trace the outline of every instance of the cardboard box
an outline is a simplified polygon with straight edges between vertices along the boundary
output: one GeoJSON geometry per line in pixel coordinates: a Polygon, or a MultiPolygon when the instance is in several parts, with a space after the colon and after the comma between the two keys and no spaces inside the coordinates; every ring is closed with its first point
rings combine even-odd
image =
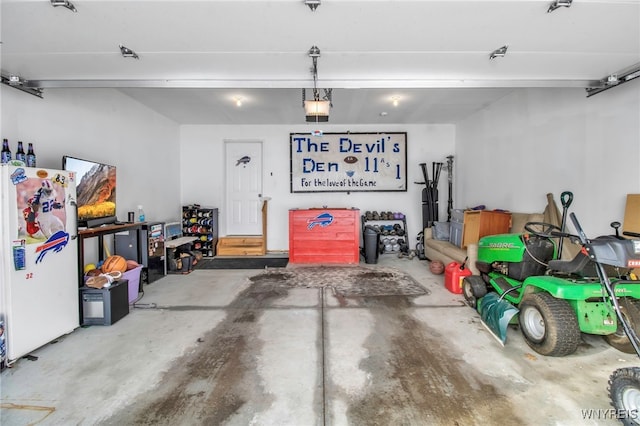
{"type": "Polygon", "coordinates": [[[624,231],[628,231],[638,233],[640,233],[640,194],[628,194],[627,197],[623,224],[622,229],[624,231]]]}

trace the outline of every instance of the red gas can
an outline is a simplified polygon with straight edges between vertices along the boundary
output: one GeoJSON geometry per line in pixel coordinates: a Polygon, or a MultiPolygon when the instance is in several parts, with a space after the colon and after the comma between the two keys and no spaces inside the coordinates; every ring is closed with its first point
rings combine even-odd
{"type": "Polygon", "coordinates": [[[463,265],[462,265],[457,262],[451,262],[446,266],[445,271],[445,287],[451,292],[457,294],[462,294],[462,281],[464,277],[472,275],[471,271],[463,265]]]}

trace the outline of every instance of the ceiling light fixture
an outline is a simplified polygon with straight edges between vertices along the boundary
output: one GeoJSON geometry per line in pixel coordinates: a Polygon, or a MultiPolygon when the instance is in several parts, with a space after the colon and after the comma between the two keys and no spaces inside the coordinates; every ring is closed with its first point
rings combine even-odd
{"type": "Polygon", "coordinates": [[[550,5],[547,11],[547,13],[549,13],[559,8],[560,7],[570,7],[572,3],[572,0],[554,0],[550,5]]]}
{"type": "Polygon", "coordinates": [[[317,88],[317,60],[320,56],[320,49],[316,46],[312,46],[308,52],[308,54],[312,59],[313,64],[311,69],[313,76],[313,100],[306,100],[306,90],[302,88],[302,96],[303,106],[305,110],[306,118],[306,122],[328,122],[329,118],[329,112],[332,105],[331,101],[332,89],[324,89],[324,95],[322,99],[320,99],[320,94],[317,88]]]}
{"type": "Polygon", "coordinates": [[[241,107],[243,103],[243,97],[239,96],[233,98],[237,107],[241,107]]]}
{"type": "Polygon", "coordinates": [[[55,7],[60,7],[60,6],[68,9],[72,11],[73,12],[77,12],[77,10],[73,4],[70,1],[66,0],[50,0],[52,6],[55,7]]]}
{"type": "Polygon", "coordinates": [[[136,53],[136,52],[131,49],[128,48],[121,44],[119,44],[119,46],[122,56],[126,58],[132,58],[139,59],[139,57],[136,53]]]}
{"type": "Polygon", "coordinates": [[[499,57],[504,57],[506,54],[508,47],[508,45],[505,45],[493,51],[490,55],[490,60],[492,60],[499,57]]]}
{"type": "Polygon", "coordinates": [[[399,105],[399,97],[395,96],[394,96],[391,98],[393,106],[396,107],[399,105]]]}
{"type": "Polygon", "coordinates": [[[321,0],[304,0],[304,3],[314,12],[321,3],[321,0]]]}

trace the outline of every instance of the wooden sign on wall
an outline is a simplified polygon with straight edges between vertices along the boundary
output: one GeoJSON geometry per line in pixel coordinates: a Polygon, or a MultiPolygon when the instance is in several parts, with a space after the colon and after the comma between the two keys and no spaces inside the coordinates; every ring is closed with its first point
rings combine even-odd
{"type": "Polygon", "coordinates": [[[308,133],[290,133],[290,156],[291,192],[346,192],[369,191],[407,191],[407,135],[405,131],[396,133],[328,133],[316,136],[308,133]]]}

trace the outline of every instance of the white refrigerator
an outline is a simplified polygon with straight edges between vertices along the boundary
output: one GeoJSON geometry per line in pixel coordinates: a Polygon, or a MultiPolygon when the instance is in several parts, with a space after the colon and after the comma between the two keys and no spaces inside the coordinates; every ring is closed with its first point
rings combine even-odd
{"type": "Polygon", "coordinates": [[[0,225],[0,257],[1,261],[0,282],[0,366],[9,365],[25,355],[59,337],[72,331],[79,326],[78,244],[77,236],[76,184],[72,172],[3,164],[0,168],[1,186],[0,225]]]}

